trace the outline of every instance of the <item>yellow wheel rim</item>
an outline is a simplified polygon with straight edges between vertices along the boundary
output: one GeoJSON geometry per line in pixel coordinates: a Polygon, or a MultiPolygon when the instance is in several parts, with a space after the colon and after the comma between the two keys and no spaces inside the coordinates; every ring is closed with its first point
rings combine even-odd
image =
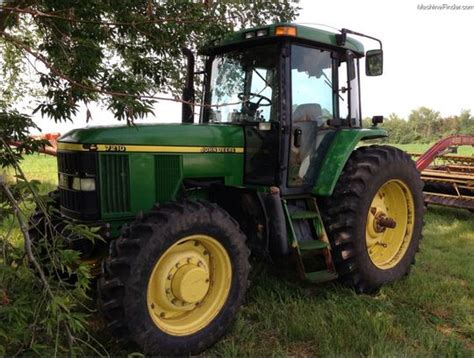
{"type": "Polygon", "coordinates": [[[171,335],[180,336],[190,335],[204,328],[213,320],[223,307],[228,296],[231,284],[232,274],[231,262],[226,250],[216,239],[206,235],[193,235],[181,239],[170,247],[159,259],[153,269],[148,283],[147,294],[147,302],[149,313],[155,324],[163,331],[171,335]]]}
{"type": "Polygon", "coordinates": [[[373,199],[367,215],[366,234],[366,243],[369,256],[374,265],[379,268],[385,270],[393,268],[401,261],[405,254],[412,238],[414,223],[414,202],[412,194],[406,184],[399,180],[389,180],[380,187],[373,199]]]}

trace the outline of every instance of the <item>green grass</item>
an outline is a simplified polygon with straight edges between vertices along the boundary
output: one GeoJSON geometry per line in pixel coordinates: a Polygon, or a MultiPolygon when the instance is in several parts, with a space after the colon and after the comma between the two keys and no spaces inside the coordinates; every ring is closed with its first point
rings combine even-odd
{"type": "MultiPolygon", "coordinates": [[[[26,155],[21,163],[21,167],[25,174],[29,180],[35,179],[41,182],[40,190],[42,194],[54,190],[57,184],[57,161],[56,157],[51,156],[43,154],[39,154],[35,155],[26,155]]],[[[6,174],[11,178],[14,174],[11,170],[6,174]]]]}
{"type": "MultiPolygon", "coordinates": [[[[430,148],[433,144],[421,144],[416,143],[412,144],[389,144],[404,150],[410,153],[418,153],[422,154],[423,153],[430,148]]],[[[451,153],[454,155],[458,155],[469,156],[474,155],[474,147],[470,146],[459,146],[461,147],[457,147],[457,153],[451,153]]]]}
{"type": "MultiPolygon", "coordinates": [[[[417,263],[408,277],[384,288],[375,296],[359,295],[335,283],[320,285],[306,285],[298,281],[292,271],[283,274],[267,265],[253,263],[254,268],[246,301],[229,333],[205,354],[227,356],[367,356],[375,357],[401,356],[474,356],[474,215],[466,211],[430,206],[425,217],[424,238],[417,259],[417,263]]],[[[56,181],[56,166],[54,158],[43,156],[28,156],[22,165],[28,177],[45,181],[40,190],[46,191],[54,188],[56,181]]],[[[123,355],[136,349],[132,346],[117,345],[108,340],[104,343],[113,355],[123,355]]],[[[5,223],[0,228],[0,235],[4,233],[5,223]]]]}
{"type": "MultiPolygon", "coordinates": [[[[36,180],[40,181],[39,190],[40,194],[46,194],[56,188],[57,184],[57,158],[43,154],[39,154],[35,155],[25,155],[21,165],[22,169],[29,180],[36,180]]],[[[23,241],[21,232],[19,228],[15,226],[10,235],[10,241],[16,245],[21,245],[23,241]]],[[[4,235],[13,223],[13,218],[0,218],[0,237],[4,235]]],[[[8,180],[14,180],[14,172],[10,170],[5,173],[8,180]]],[[[26,213],[31,213],[34,211],[34,207],[22,206],[26,213]]],[[[3,171],[0,168],[0,173],[3,171]]]]}

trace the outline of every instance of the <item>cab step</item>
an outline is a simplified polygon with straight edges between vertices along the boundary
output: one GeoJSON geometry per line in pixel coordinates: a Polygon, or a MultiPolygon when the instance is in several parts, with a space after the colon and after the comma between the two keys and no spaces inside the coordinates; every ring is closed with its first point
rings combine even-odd
{"type": "Polygon", "coordinates": [[[314,240],[310,241],[306,241],[298,244],[300,251],[304,253],[305,252],[318,250],[325,249],[329,247],[328,243],[321,241],[317,240],[314,240]]]}
{"type": "Polygon", "coordinates": [[[319,215],[317,212],[311,211],[299,211],[291,213],[290,214],[290,218],[293,220],[304,220],[315,219],[319,217],[319,215]]]}
{"type": "Polygon", "coordinates": [[[289,242],[292,247],[298,273],[301,279],[314,283],[331,281],[338,278],[332,258],[330,244],[319,211],[315,198],[311,196],[301,198],[290,198],[282,201],[287,225],[289,242]]]}
{"type": "Polygon", "coordinates": [[[338,274],[327,270],[323,270],[321,271],[309,272],[305,273],[306,280],[313,283],[317,283],[330,281],[334,280],[338,278],[338,274]]]}

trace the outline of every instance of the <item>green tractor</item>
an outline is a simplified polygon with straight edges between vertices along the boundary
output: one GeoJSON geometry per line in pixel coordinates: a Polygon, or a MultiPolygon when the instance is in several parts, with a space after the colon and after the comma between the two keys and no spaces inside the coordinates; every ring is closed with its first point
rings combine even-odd
{"type": "Polygon", "coordinates": [[[109,246],[70,243],[81,250],[82,258],[97,265],[100,307],[109,327],[118,336],[133,340],[147,353],[169,355],[196,353],[204,350],[224,335],[242,303],[249,284],[249,255],[277,264],[291,264],[302,280],[316,283],[339,279],[359,292],[371,293],[385,284],[401,278],[409,272],[421,237],[423,207],[422,182],[413,162],[406,153],[389,146],[362,146],[361,141],[384,137],[386,132],[376,126],[383,118],[375,116],[371,128],[362,128],[359,62],[365,55],[366,75],[380,75],[382,71],[382,48],[364,53],[363,45],[348,34],[377,39],[344,29],[338,34],[294,24],[274,24],[232,33],[201,50],[205,62],[204,71],[194,73],[194,57],[188,49],[183,52],[188,57],[187,82],[183,95],[182,123],[90,128],[73,130],[61,137],[58,144],[59,193],[57,202],[62,218],[93,226],[100,226],[109,246]],[[194,76],[202,73],[204,86],[199,123],[194,123],[194,76]]]}

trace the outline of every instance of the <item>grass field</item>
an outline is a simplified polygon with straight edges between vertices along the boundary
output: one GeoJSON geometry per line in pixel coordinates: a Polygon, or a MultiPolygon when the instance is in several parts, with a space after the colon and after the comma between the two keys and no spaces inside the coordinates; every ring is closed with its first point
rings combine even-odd
{"type": "MultiPolygon", "coordinates": [[[[468,357],[474,355],[474,215],[466,211],[430,206],[425,217],[424,238],[411,275],[401,281],[386,287],[374,296],[360,295],[335,283],[315,286],[301,284],[293,272],[281,273],[264,264],[253,263],[252,282],[246,301],[231,330],[225,338],[208,351],[205,355],[234,356],[385,356],[461,356],[468,357]]],[[[29,178],[43,181],[42,191],[46,192],[54,188],[56,180],[56,166],[54,158],[40,155],[27,157],[22,164],[29,178]]],[[[113,355],[122,355],[134,351],[135,347],[115,344],[104,338],[104,343],[113,355]]],[[[420,145],[408,151],[422,151],[420,145]]],[[[18,231],[15,240],[21,241],[18,231]]],[[[0,226],[0,236],[4,229],[0,226]]]]}
{"type": "MultiPolygon", "coordinates": [[[[433,144],[420,144],[414,143],[416,144],[393,144],[393,145],[410,153],[423,153],[433,144]]],[[[474,155],[474,147],[470,146],[459,146],[461,147],[457,147],[458,152],[454,155],[460,155],[469,156],[474,155]]]]}

